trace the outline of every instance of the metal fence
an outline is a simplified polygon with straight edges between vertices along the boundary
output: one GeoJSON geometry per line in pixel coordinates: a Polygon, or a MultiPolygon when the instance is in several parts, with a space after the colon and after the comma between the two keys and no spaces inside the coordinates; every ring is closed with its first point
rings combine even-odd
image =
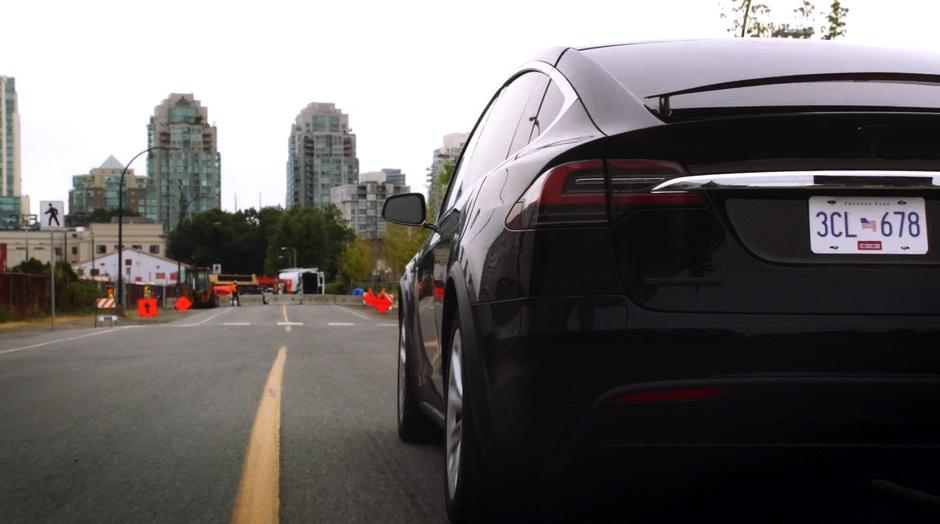
{"type": "Polygon", "coordinates": [[[47,313],[50,308],[50,284],[48,275],[39,275],[16,273],[0,273],[0,318],[4,317],[16,319],[26,318],[47,313]]]}
{"type": "Polygon", "coordinates": [[[150,287],[150,298],[156,298],[159,305],[163,306],[167,299],[177,298],[177,288],[175,284],[166,286],[135,284],[129,283],[125,285],[128,308],[137,308],[137,300],[145,297],[146,288],[150,287]]]}

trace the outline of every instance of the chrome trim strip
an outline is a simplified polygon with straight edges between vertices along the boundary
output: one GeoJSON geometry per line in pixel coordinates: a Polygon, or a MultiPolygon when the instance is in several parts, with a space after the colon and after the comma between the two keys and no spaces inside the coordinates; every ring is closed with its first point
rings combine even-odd
{"type": "Polygon", "coordinates": [[[573,102],[579,98],[575,91],[568,81],[560,72],[550,65],[544,62],[538,61],[534,61],[523,64],[513,76],[517,76],[527,71],[537,71],[547,75],[551,80],[555,82],[558,87],[561,91],[567,102],[573,102]]]}
{"type": "Polygon", "coordinates": [[[575,186],[584,185],[589,185],[604,184],[604,177],[593,177],[591,178],[581,178],[575,179],[574,184],[575,186]]]}
{"type": "Polygon", "coordinates": [[[537,71],[549,76],[550,80],[555,83],[562,93],[564,100],[562,106],[554,119],[546,126],[541,130],[539,136],[508,158],[514,158],[531,147],[538,142],[539,138],[547,134],[579,98],[576,92],[567,79],[556,69],[547,63],[538,61],[532,61],[521,66],[514,76],[517,76],[529,71],[537,71]]]}
{"type": "MultiPolygon", "coordinates": [[[[940,187],[940,172],[926,171],[892,171],[856,170],[822,170],[818,171],[785,171],[703,175],[680,177],[668,180],[654,187],[650,192],[685,191],[705,189],[778,188],[799,188],[806,189],[835,187],[830,184],[816,184],[816,177],[823,177],[886,178],[918,178],[924,181],[924,185],[911,185],[910,188],[933,188],[940,187]]],[[[848,187],[879,187],[904,188],[904,186],[877,184],[844,186],[848,187]]]]}

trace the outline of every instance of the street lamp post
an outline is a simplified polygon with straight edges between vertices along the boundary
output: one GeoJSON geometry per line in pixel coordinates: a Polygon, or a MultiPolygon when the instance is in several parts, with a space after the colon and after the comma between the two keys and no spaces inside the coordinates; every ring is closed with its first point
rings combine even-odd
{"type": "MultiPolygon", "coordinates": [[[[184,196],[182,182],[180,179],[179,184],[179,209],[177,227],[183,222],[184,218],[189,211],[191,205],[204,199],[214,197],[211,192],[207,195],[202,195],[198,194],[193,198],[188,198],[184,196]]],[[[177,274],[176,285],[177,297],[182,296],[182,290],[181,285],[182,281],[181,264],[181,257],[177,256],[177,274]]],[[[166,216],[169,217],[169,204],[167,204],[167,208],[166,216]]],[[[167,192],[167,202],[169,199],[169,192],[167,192]]],[[[195,268],[195,260],[191,261],[195,268]]]]}
{"type": "Polygon", "coordinates": [[[158,149],[168,150],[173,148],[161,146],[155,146],[144,150],[136,154],[123,168],[119,183],[118,194],[118,249],[117,254],[118,272],[117,299],[119,310],[123,313],[125,305],[124,302],[123,275],[124,271],[123,256],[123,197],[126,173],[133,162],[142,155],[158,149]]]}

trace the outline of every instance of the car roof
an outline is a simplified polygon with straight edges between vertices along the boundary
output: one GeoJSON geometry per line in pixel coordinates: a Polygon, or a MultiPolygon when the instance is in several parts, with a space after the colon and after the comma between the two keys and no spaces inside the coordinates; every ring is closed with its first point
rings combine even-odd
{"type": "Polygon", "coordinates": [[[578,51],[599,65],[638,98],[642,98],[696,87],[750,79],[800,75],[871,72],[929,74],[940,75],[940,54],[899,49],[872,47],[828,41],[761,38],[729,38],[708,40],[682,40],[643,42],[582,48],[578,51]]]}

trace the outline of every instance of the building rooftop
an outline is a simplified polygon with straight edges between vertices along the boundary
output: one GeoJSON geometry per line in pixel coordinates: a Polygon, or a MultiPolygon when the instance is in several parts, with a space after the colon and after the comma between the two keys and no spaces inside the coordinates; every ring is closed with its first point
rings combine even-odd
{"type": "Polygon", "coordinates": [[[112,155],[108,155],[110,156],[101,164],[100,168],[109,169],[116,169],[123,170],[124,166],[112,155]]]}

